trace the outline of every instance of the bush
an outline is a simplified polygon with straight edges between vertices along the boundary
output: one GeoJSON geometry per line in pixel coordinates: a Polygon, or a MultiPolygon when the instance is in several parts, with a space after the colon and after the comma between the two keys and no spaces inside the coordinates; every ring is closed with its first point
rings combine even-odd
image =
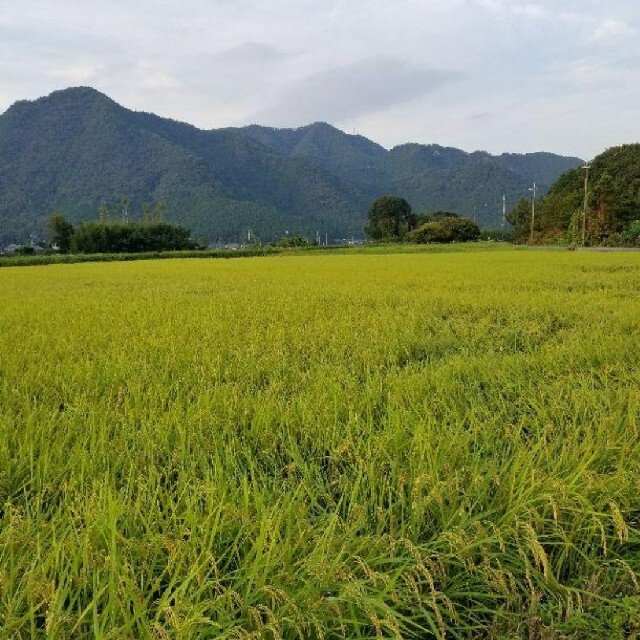
{"type": "Polygon", "coordinates": [[[300,236],[286,236],[278,239],[278,240],[272,244],[277,247],[288,248],[293,248],[306,247],[317,246],[317,242],[308,238],[300,236]]]}
{"type": "Polygon", "coordinates": [[[630,223],[625,232],[624,235],[627,241],[631,244],[635,246],[640,246],[640,220],[635,220],[630,223]]]}
{"type": "Polygon", "coordinates": [[[130,253],[158,251],[195,249],[199,248],[198,244],[190,238],[189,230],[180,226],[164,222],[86,222],[80,224],[75,230],[71,239],[71,248],[74,253],[130,253]]]}
{"type": "Polygon", "coordinates": [[[438,221],[429,222],[425,224],[408,234],[407,240],[411,242],[423,244],[432,243],[445,243],[475,241],[480,238],[480,230],[477,224],[467,218],[450,216],[438,221]]]}

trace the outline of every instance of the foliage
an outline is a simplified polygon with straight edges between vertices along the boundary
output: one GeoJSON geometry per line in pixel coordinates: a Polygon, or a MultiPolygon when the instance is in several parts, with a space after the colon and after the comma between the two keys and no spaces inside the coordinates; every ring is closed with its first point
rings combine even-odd
{"type": "Polygon", "coordinates": [[[445,218],[450,218],[461,217],[457,214],[452,212],[439,210],[437,211],[427,211],[420,213],[416,215],[416,225],[420,226],[428,222],[439,221],[445,218]]]}
{"type": "Polygon", "coordinates": [[[633,245],[640,246],[640,219],[631,222],[628,226],[625,233],[626,239],[629,243],[633,245]]]}
{"type": "Polygon", "coordinates": [[[210,638],[510,638],[625,638],[638,633],[640,549],[640,395],[639,259],[636,253],[525,252],[496,244],[479,252],[474,246],[377,246],[346,255],[321,253],[246,260],[173,260],[0,270],[0,558],[0,635],[4,638],[117,638],[203,640],[210,638]]]}
{"type": "Polygon", "coordinates": [[[288,248],[309,247],[317,245],[316,241],[310,239],[306,237],[296,236],[291,236],[287,235],[280,238],[272,244],[277,247],[288,248]]]}
{"type": "Polygon", "coordinates": [[[155,251],[139,253],[114,253],[70,254],[48,253],[36,254],[30,253],[25,256],[0,256],[0,267],[36,266],[54,264],[72,264],[88,262],[114,262],[146,260],[180,259],[189,258],[228,259],[272,255],[280,253],[284,250],[268,245],[252,246],[235,249],[199,249],[168,251],[155,251]]]}
{"type": "Polygon", "coordinates": [[[35,250],[33,246],[28,245],[24,245],[19,247],[18,247],[15,252],[17,256],[31,256],[35,254],[35,250]]]}
{"type": "Polygon", "coordinates": [[[54,213],[47,219],[47,226],[51,234],[51,244],[57,246],[59,251],[62,253],[67,253],[71,247],[71,242],[74,231],[73,225],[67,220],[63,214],[59,213],[54,213]]]}
{"type": "MultiPolygon", "coordinates": [[[[577,244],[582,242],[583,226],[583,215],[585,241],[586,245],[608,245],[614,243],[629,244],[629,231],[634,221],[640,218],[640,143],[611,148],[592,160],[589,173],[586,217],[584,207],[585,169],[573,169],[562,175],[540,202],[536,212],[535,240],[539,242],[563,241],[568,243],[577,244]]],[[[522,243],[528,237],[526,219],[519,204],[510,216],[516,238],[522,243]]]]}
{"type": "Polygon", "coordinates": [[[71,239],[71,250],[75,253],[118,253],[159,251],[192,249],[197,248],[197,244],[191,239],[189,230],[180,226],[163,222],[136,223],[132,222],[104,222],[83,222],[75,230],[71,239]]]}
{"type": "Polygon", "coordinates": [[[512,227],[512,236],[514,241],[518,243],[526,243],[531,237],[531,230],[532,210],[531,201],[526,198],[521,198],[515,206],[507,215],[507,220],[512,227]]]}
{"type": "Polygon", "coordinates": [[[406,236],[408,241],[422,244],[437,243],[466,242],[479,240],[481,234],[478,225],[471,220],[467,218],[455,216],[445,216],[440,219],[425,223],[406,236]]]}
{"type": "Polygon", "coordinates": [[[368,221],[365,227],[365,234],[370,240],[379,241],[401,241],[415,227],[416,219],[409,204],[404,198],[390,195],[385,195],[376,199],[371,205],[368,211],[368,221]]]}

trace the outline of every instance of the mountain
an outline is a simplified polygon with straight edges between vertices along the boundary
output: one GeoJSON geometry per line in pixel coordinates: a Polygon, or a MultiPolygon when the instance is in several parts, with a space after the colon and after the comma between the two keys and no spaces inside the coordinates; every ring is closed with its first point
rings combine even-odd
{"type": "Polygon", "coordinates": [[[569,167],[582,163],[579,159],[542,154],[492,156],[483,152],[470,153],[431,145],[402,145],[389,151],[362,136],[349,135],[323,122],[296,129],[275,129],[257,126],[206,131],[156,115],[128,110],[92,88],[80,87],[58,91],[38,100],[17,102],[0,116],[0,243],[43,236],[46,218],[54,211],[63,211],[72,222],[95,218],[101,203],[108,203],[113,217],[122,215],[121,199],[126,195],[131,215],[138,215],[144,202],[165,201],[166,218],[189,226],[197,238],[236,240],[246,236],[248,230],[267,240],[286,233],[327,234],[332,238],[361,234],[369,203],[379,195],[393,192],[408,198],[416,210],[447,209],[470,216],[475,204],[480,223],[495,224],[499,219],[498,205],[503,193],[516,200],[534,179],[543,185],[569,167]]]}
{"type": "Polygon", "coordinates": [[[305,159],[340,179],[343,183],[366,191],[368,198],[373,192],[379,195],[380,185],[387,182],[386,167],[387,150],[375,143],[360,135],[349,135],[326,123],[315,123],[308,126],[295,129],[276,129],[255,125],[235,130],[263,144],[273,150],[290,157],[305,159]]]}
{"type": "Polygon", "coordinates": [[[46,218],[55,210],[63,211],[72,222],[95,218],[98,207],[105,202],[117,208],[122,196],[129,197],[131,211],[139,211],[143,202],[165,201],[168,218],[187,225],[198,237],[237,239],[249,230],[267,235],[281,235],[287,230],[310,234],[321,228],[331,234],[361,232],[363,204],[333,176],[302,158],[292,158],[275,152],[247,136],[229,131],[207,131],[153,115],[129,111],[91,88],[78,88],[61,91],[33,102],[17,102],[0,117],[0,242],[26,238],[29,233],[42,234],[46,218]]]}
{"type": "MultiPolygon", "coordinates": [[[[587,184],[587,204],[585,217],[585,170],[580,167],[571,169],[563,174],[550,188],[547,194],[539,204],[535,221],[534,232],[535,239],[540,242],[564,241],[578,244],[582,242],[583,220],[586,244],[596,245],[605,244],[632,244],[640,242],[640,144],[629,144],[608,149],[591,161],[587,184]]],[[[530,204],[522,201],[510,215],[513,222],[516,239],[527,242],[531,232],[530,204]]]]}
{"type": "Polygon", "coordinates": [[[444,210],[475,217],[484,226],[499,226],[502,215],[502,195],[511,203],[518,201],[536,181],[539,193],[545,193],[551,183],[564,172],[583,163],[580,158],[560,156],[546,152],[493,156],[485,152],[467,153],[459,149],[411,143],[397,146],[389,151],[361,136],[347,134],[326,123],[317,123],[298,129],[276,129],[254,125],[233,130],[244,134],[278,152],[292,157],[303,158],[328,171],[348,187],[356,187],[363,191],[368,202],[385,193],[398,194],[408,199],[415,211],[444,210]]]}

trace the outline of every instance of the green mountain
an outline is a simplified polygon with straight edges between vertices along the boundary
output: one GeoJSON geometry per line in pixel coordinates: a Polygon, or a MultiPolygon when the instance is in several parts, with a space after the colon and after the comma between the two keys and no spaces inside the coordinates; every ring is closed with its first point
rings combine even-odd
{"type": "Polygon", "coordinates": [[[296,129],[274,129],[258,126],[207,131],[151,114],[129,111],[94,89],[82,87],[58,91],[38,100],[17,102],[0,116],[0,243],[26,240],[30,234],[42,238],[47,217],[54,211],[61,211],[73,222],[96,218],[98,208],[106,202],[113,218],[123,216],[122,198],[127,196],[129,216],[139,216],[144,202],[165,202],[167,219],[187,225],[198,238],[239,240],[251,232],[267,241],[285,233],[314,235],[317,231],[335,238],[361,234],[370,201],[387,192],[407,197],[416,210],[445,209],[471,216],[474,205],[480,224],[495,224],[499,219],[499,203],[504,192],[512,201],[520,197],[533,179],[542,184],[581,160],[544,154],[490,156],[481,152],[472,154],[432,145],[403,145],[389,151],[361,136],[349,135],[323,122],[296,129]]]}
{"type": "MultiPolygon", "coordinates": [[[[551,187],[539,204],[534,222],[534,239],[539,242],[556,242],[581,243],[584,225],[585,242],[590,245],[611,244],[616,245],[637,243],[640,239],[640,144],[631,144],[611,148],[595,158],[590,165],[587,186],[587,204],[585,216],[585,169],[578,167],[565,172],[551,187]]],[[[523,200],[510,214],[517,240],[528,241],[531,231],[531,203],[523,200]]]]}
{"type": "Polygon", "coordinates": [[[245,237],[248,229],[271,238],[286,233],[312,233],[321,229],[329,234],[361,232],[364,206],[331,175],[303,159],[281,155],[242,134],[225,131],[203,131],[189,125],[147,114],[129,111],[91,88],[61,90],[37,101],[16,103],[0,117],[0,243],[25,238],[31,233],[42,236],[46,219],[54,211],[63,211],[72,222],[96,218],[98,207],[105,202],[111,206],[113,216],[121,216],[120,199],[127,195],[131,212],[140,211],[143,203],[165,201],[168,219],[187,225],[198,237],[230,239],[245,237]]]}
{"type": "Polygon", "coordinates": [[[560,156],[549,153],[509,154],[493,156],[485,152],[467,153],[458,149],[411,143],[398,146],[389,151],[361,136],[347,134],[325,123],[316,123],[299,129],[276,129],[254,125],[233,131],[241,132],[280,153],[299,158],[304,158],[329,172],[348,187],[358,187],[365,195],[368,202],[385,193],[398,194],[408,199],[415,211],[446,210],[476,218],[482,226],[497,226],[501,223],[503,194],[512,204],[528,192],[529,187],[536,181],[540,193],[545,193],[551,183],[565,171],[582,163],[581,158],[560,156]]]}

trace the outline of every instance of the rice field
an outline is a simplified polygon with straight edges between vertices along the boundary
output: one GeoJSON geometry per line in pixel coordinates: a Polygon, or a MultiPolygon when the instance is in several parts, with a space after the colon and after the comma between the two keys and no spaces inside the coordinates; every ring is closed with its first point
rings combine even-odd
{"type": "Polygon", "coordinates": [[[640,635],[640,254],[504,250],[284,255],[233,260],[182,260],[41,266],[0,269],[0,639],[176,639],[500,638],[505,639],[628,638],[640,635]]]}

